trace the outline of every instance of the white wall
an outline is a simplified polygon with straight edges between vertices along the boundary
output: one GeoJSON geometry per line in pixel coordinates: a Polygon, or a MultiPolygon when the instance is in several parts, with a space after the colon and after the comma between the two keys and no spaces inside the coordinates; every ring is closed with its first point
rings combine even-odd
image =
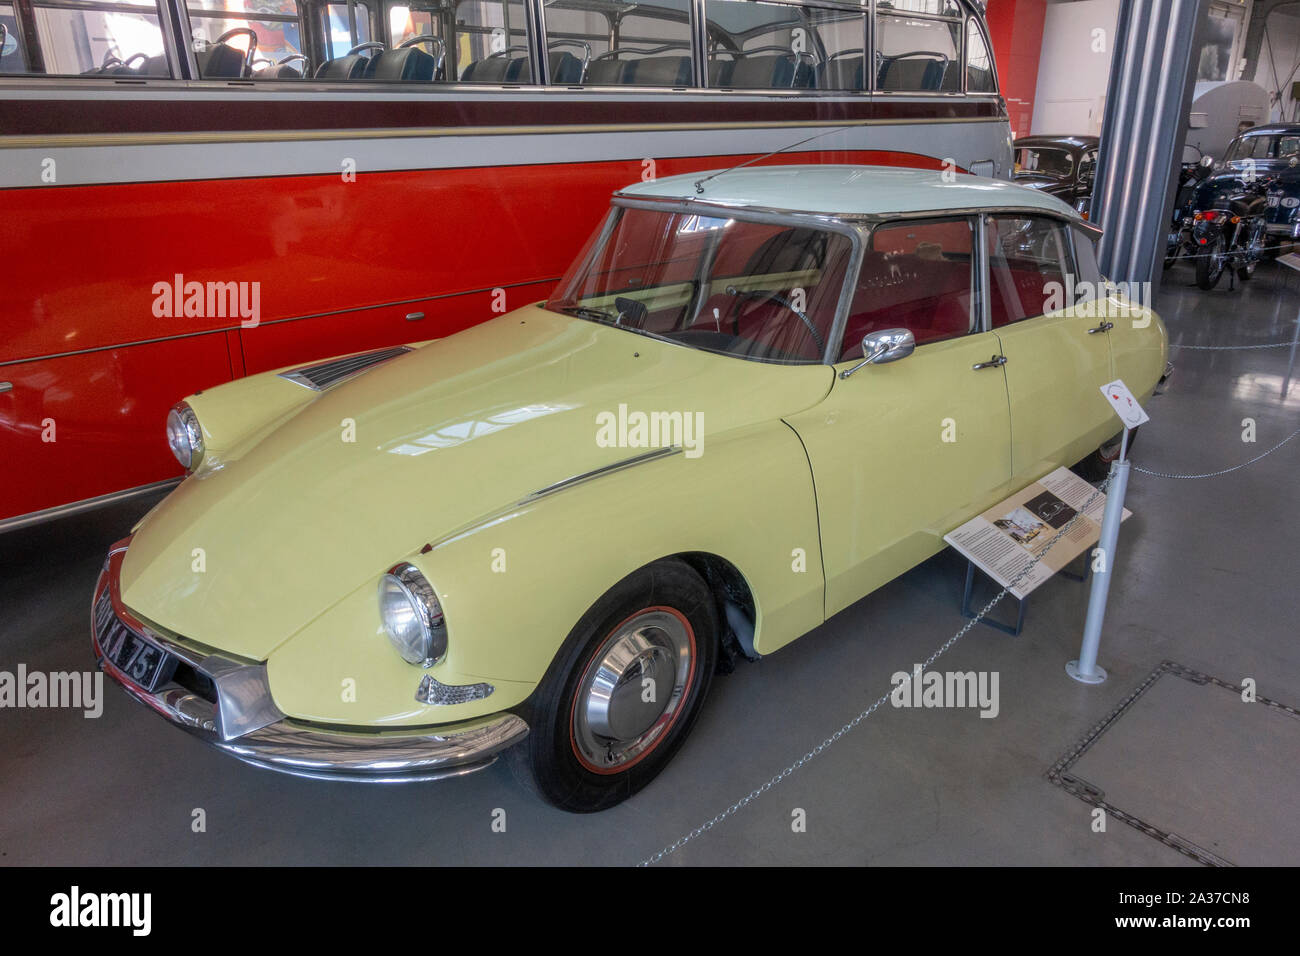
{"type": "Polygon", "coordinates": [[[1077,2],[1051,3],[1047,5],[1031,131],[1035,134],[1099,134],[1109,78],[1119,0],[1077,0],[1077,2]]]}

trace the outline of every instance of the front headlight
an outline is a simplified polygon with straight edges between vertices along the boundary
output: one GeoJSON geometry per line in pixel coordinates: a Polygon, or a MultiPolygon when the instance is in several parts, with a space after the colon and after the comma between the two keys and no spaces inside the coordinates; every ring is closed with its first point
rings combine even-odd
{"type": "Polygon", "coordinates": [[[442,610],[432,586],[417,568],[406,562],[393,567],[381,579],[379,586],[379,600],[382,623],[392,644],[402,658],[410,663],[428,667],[442,660],[447,650],[447,634],[442,610]]]}
{"type": "Polygon", "coordinates": [[[181,401],[169,411],[166,422],[167,439],[172,452],[180,464],[189,472],[193,472],[201,462],[204,452],[204,446],[201,429],[196,415],[189,405],[181,401]]]}

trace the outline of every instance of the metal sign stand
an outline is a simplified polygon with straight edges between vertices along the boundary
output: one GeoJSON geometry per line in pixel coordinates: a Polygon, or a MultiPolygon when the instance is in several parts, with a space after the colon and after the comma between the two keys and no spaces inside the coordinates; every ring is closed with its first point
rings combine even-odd
{"type": "Polygon", "coordinates": [[[1077,681],[1088,684],[1101,684],[1107,679],[1106,671],[1097,664],[1097,659],[1111,576],[1115,560],[1116,546],[1122,518],[1125,493],[1131,464],[1127,458],[1129,430],[1124,429],[1119,459],[1112,464],[1111,475],[1112,480],[1106,500],[1098,546],[1104,558],[1102,567],[1094,571],[1083,638],[1078,659],[1069,661],[1065,666],[1066,673],[1077,681]]]}

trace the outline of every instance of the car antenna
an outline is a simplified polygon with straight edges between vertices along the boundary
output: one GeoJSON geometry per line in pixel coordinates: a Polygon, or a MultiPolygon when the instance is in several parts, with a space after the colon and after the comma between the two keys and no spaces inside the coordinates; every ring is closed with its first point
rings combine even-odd
{"type": "Polygon", "coordinates": [[[858,124],[852,124],[824,131],[796,142],[783,146],[757,157],[723,170],[714,172],[696,181],[694,185],[697,194],[702,194],[705,183],[714,178],[748,166],[786,151],[790,150],[824,136],[854,128],[858,124]]]}

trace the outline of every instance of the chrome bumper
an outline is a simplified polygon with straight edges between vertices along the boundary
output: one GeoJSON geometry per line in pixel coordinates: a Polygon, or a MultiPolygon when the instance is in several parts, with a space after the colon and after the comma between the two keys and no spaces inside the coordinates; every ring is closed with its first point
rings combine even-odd
{"type": "Polygon", "coordinates": [[[508,713],[444,727],[374,732],[340,732],[296,722],[279,711],[271,697],[264,664],[234,659],[181,644],[138,620],[121,602],[119,577],[129,538],[114,544],[99,577],[92,602],[92,646],[100,668],[130,695],[181,728],[230,755],[253,766],[310,778],[377,783],[427,781],[468,774],[491,765],[501,751],[519,742],[529,733],[523,719],[508,713]],[[116,628],[124,628],[137,639],[166,654],[166,681],[151,690],[110,660],[101,645],[116,628]]]}

